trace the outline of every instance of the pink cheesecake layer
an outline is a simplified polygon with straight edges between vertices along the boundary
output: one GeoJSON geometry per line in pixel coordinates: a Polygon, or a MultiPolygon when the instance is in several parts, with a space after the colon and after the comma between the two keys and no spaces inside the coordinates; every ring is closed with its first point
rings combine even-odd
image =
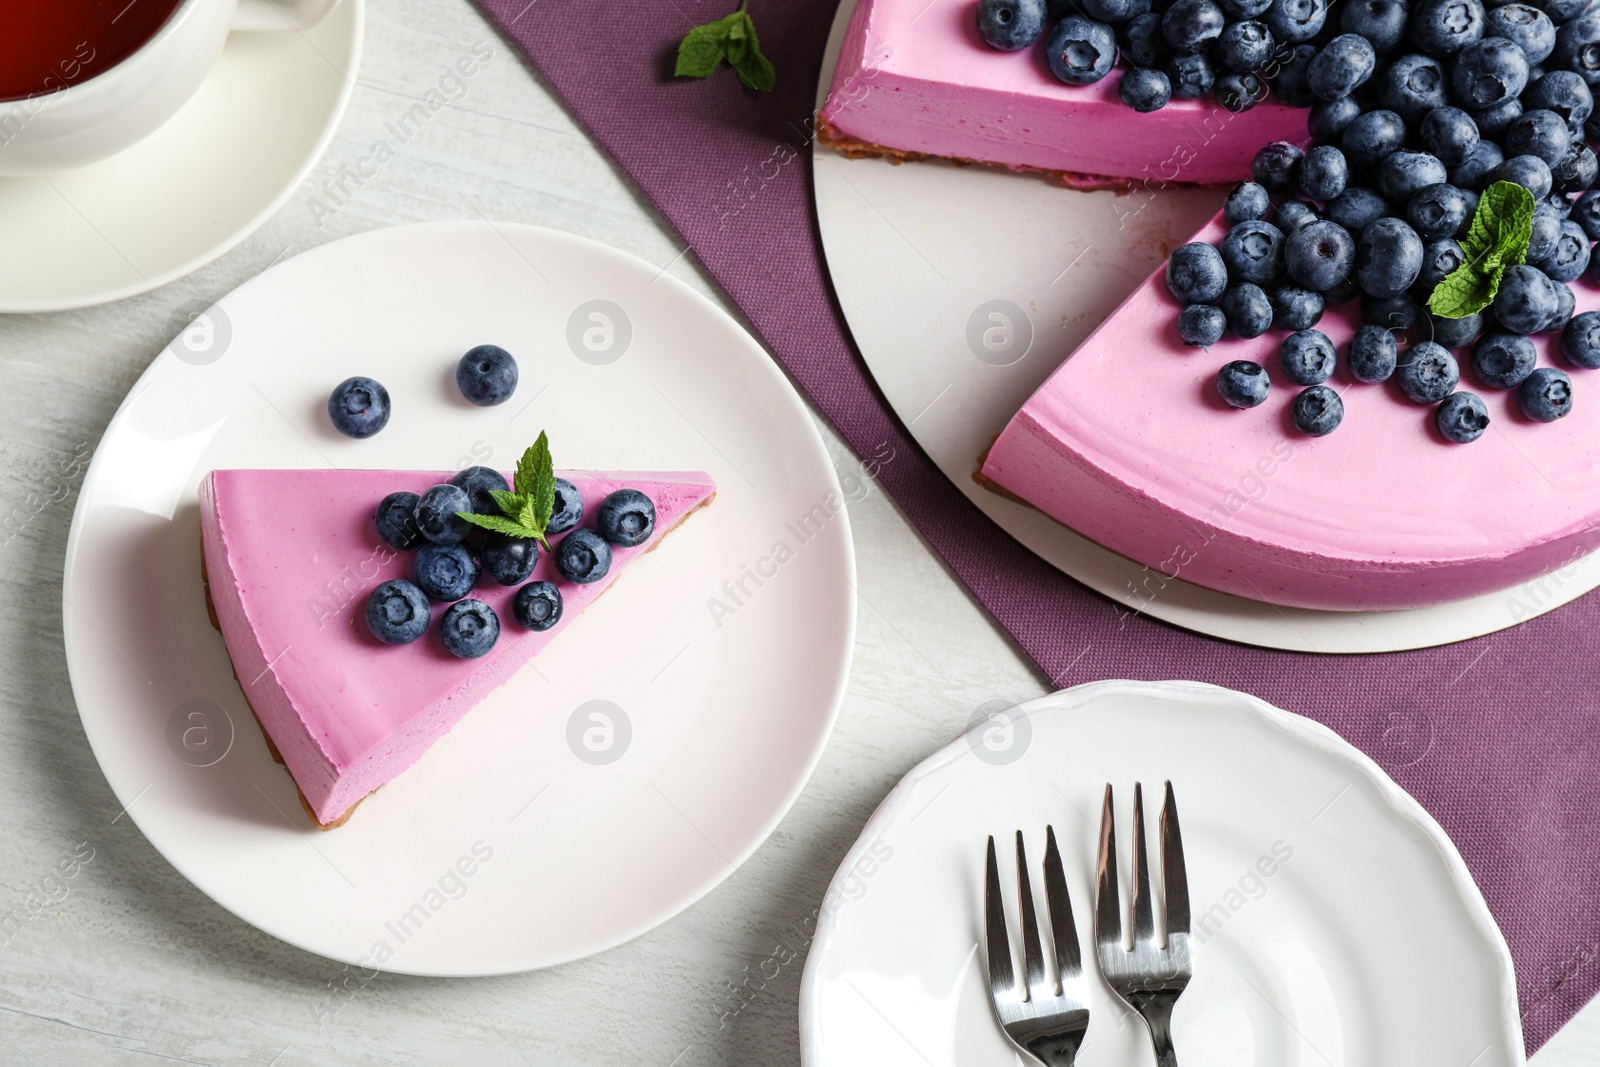
{"type": "MultiPolygon", "coordinates": [[[[1184,346],[1175,334],[1178,310],[1159,269],[1072,354],[1008,424],[985,459],[983,476],[1079,532],[1151,568],[1130,594],[1149,598],[1170,577],[1275,604],[1334,610],[1399,609],[1441,603],[1517,585],[1564,566],[1600,544],[1600,374],[1572,368],[1559,354],[1559,333],[1537,336],[1540,364],[1560,367],[1574,377],[1572,413],[1552,424],[1537,424],[1519,413],[1514,392],[1485,388],[1470,370],[1470,349],[1456,352],[1463,368],[1461,386],[1485,399],[1492,422],[1484,436],[1469,445],[1450,444],[1436,431],[1433,408],[1408,402],[1393,382],[1364,386],[1349,377],[1344,357],[1358,322],[1353,309],[1326,314],[1318,326],[1339,348],[1341,368],[1330,383],[1346,405],[1343,424],[1323,439],[1298,434],[1289,417],[1298,389],[1282,375],[1277,355],[1286,331],[1275,329],[1251,341],[1229,336],[1208,351],[1184,346]],[[1271,374],[1271,393],[1262,407],[1242,412],[1225,407],[1214,390],[1217,369],[1235,358],[1259,361],[1271,374]]],[[[1572,284],[1579,311],[1600,309],[1600,290],[1583,280],[1572,284]]],[[[1219,216],[1194,238],[1215,244],[1225,231],[1219,216]]]]}
{"type": "Polygon", "coordinates": [[[501,619],[501,637],[489,654],[467,661],[445,651],[437,630],[446,605],[435,604],[430,632],[412,644],[388,647],[371,636],[363,619],[366,599],[386,579],[412,577],[414,552],[395,552],[377,537],[372,518],[377,503],[391,491],[422,491],[450,476],[431,472],[304,470],[218,470],[205,477],[200,492],[203,549],[211,599],[241,687],[319,822],[331,823],[367,794],[405,770],[474,705],[555,639],[642,554],[716,491],[706,473],[561,472],[581,490],[588,527],[602,499],[616,488],[638,488],[654,501],[658,521],[651,539],[635,548],[615,548],[608,576],[590,585],[575,585],[560,576],[543,550],[531,580],[552,580],[564,595],[562,619],[549,631],[533,633],[517,622],[511,609],[516,587],[502,587],[484,575],[470,596],[488,603],[501,619]]]}
{"type": "Polygon", "coordinates": [[[1232,183],[1248,178],[1250,161],[1262,145],[1275,140],[1306,141],[1308,111],[1267,102],[1238,115],[1210,100],[1174,100],[1158,111],[1140,115],[1121,102],[1118,92],[1122,66],[1091,86],[1067,86],[1049,71],[1042,43],[1011,54],[988,47],[977,34],[974,0],[860,0],[851,20],[821,115],[829,131],[883,148],[1025,168],[1114,177],[1149,183],[1232,183]]]}

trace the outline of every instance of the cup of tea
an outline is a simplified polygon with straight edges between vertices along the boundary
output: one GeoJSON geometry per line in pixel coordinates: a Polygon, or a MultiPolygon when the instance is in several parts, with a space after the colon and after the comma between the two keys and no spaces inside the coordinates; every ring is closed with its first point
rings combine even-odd
{"type": "Polygon", "coordinates": [[[297,31],[313,26],[333,9],[339,0],[33,0],[9,5],[0,39],[0,176],[56,173],[99,161],[139,141],[172,117],[195,93],[220,54],[230,31],[297,31]]]}

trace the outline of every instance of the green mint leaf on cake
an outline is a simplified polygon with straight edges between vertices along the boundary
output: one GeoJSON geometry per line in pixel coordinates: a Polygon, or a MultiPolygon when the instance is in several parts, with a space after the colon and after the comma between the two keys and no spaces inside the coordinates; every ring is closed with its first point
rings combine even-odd
{"type": "Polygon", "coordinates": [[[1455,319],[1481,311],[1492,303],[1507,268],[1524,262],[1530,239],[1535,203],[1531,192],[1522,186],[1501,180],[1493,184],[1482,194],[1467,235],[1461,242],[1465,262],[1437,285],[1428,300],[1428,310],[1438,317],[1455,319]]]}
{"type": "Polygon", "coordinates": [[[548,552],[550,546],[544,537],[554,508],[555,482],[553,463],[546,434],[541,432],[535,444],[525,451],[514,470],[513,491],[491,490],[491,496],[503,514],[498,516],[459,512],[458,516],[471,524],[512,537],[537,540],[548,552]]]}
{"type": "Polygon", "coordinates": [[[747,9],[748,0],[743,0],[738,10],[721,19],[692,28],[679,44],[675,73],[679,77],[705,78],[713,74],[724,61],[733,67],[741,82],[751,88],[769,92],[775,84],[775,68],[760,51],[759,38],[747,9]]]}

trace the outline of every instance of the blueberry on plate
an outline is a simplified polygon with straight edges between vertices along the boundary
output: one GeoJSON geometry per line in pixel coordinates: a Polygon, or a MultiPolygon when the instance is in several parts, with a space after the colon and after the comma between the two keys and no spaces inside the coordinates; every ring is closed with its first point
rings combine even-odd
{"type": "Polygon", "coordinates": [[[1500,37],[1489,37],[1468,45],[1457,55],[1451,70],[1451,82],[1457,98],[1471,109],[1486,111],[1515,100],[1527,86],[1530,70],[1526,56],[1515,43],[1500,37]]]}
{"type": "Polygon", "coordinates": [[[1312,60],[1307,72],[1308,84],[1313,94],[1323,101],[1332,101],[1346,97],[1371,77],[1376,66],[1376,52],[1371,42],[1359,34],[1347,33],[1335,37],[1326,43],[1312,60]]]}
{"type": "Polygon", "coordinates": [[[1553,255],[1560,237],[1562,224],[1565,220],[1561,218],[1558,211],[1546,202],[1541,202],[1536,208],[1532,221],[1529,242],[1525,252],[1525,261],[1537,261],[1553,255]]]}
{"type": "Polygon", "coordinates": [[[1300,179],[1300,191],[1311,199],[1324,202],[1334,199],[1345,190],[1350,177],[1348,163],[1341,149],[1332,145],[1318,145],[1307,153],[1302,164],[1300,179]]]}
{"type": "Polygon", "coordinates": [[[1369,324],[1361,327],[1354,336],[1350,344],[1348,362],[1352,374],[1359,382],[1374,383],[1386,381],[1395,371],[1398,357],[1396,341],[1392,332],[1384,327],[1369,324]]]}
{"type": "Polygon", "coordinates": [[[1219,341],[1226,327],[1226,318],[1220,307],[1204,304],[1192,304],[1185,307],[1180,313],[1178,321],[1178,332],[1181,340],[1188,346],[1207,347],[1219,341]]]}
{"type": "Polygon", "coordinates": [[[600,580],[608,573],[612,558],[611,546],[598,534],[588,529],[580,528],[572,531],[555,547],[555,560],[558,571],[567,579],[578,584],[589,584],[600,580]]]}
{"type": "Polygon", "coordinates": [[[1513,158],[1522,155],[1533,155],[1543,160],[1548,166],[1553,167],[1566,155],[1572,144],[1572,138],[1565,121],[1552,111],[1543,109],[1527,110],[1507,128],[1502,138],[1503,147],[1513,158]]]}
{"type": "Polygon", "coordinates": [[[1444,70],[1438,60],[1428,56],[1409,54],[1387,62],[1373,83],[1381,106],[1397,113],[1412,126],[1420,122],[1428,112],[1446,104],[1448,87],[1444,70]]]}
{"type": "Polygon", "coordinates": [[[1137,112],[1149,113],[1166,106],[1172,96],[1170,79],[1164,72],[1148,67],[1135,67],[1124,72],[1119,82],[1119,94],[1123,103],[1137,112]]]}
{"type": "Polygon", "coordinates": [[[442,484],[431,487],[419,496],[414,515],[417,526],[423,537],[432,543],[444,545],[457,544],[464,540],[474,527],[464,519],[460,518],[458,512],[473,512],[471,499],[465,490],[453,484],[442,484]]]}
{"type": "Polygon", "coordinates": [[[1296,428],[1308,436],[1319,437],[1332,432],[1341,423],[1344,412],[1342,400],[1338,393],[1328,386],[1318,384],[1308,387],[1296,396],[1291,409],[1291,418],[1296,428]]]}
{"type": "Polygon", "coordinates": [[[1547,197],[1553,189],[1553,177],[1549,165],[1542,159],[1530,153],[1509,157],[1489,174],[1490,182],[1505,181],[1520,185],[1529,190],[1537,200],[1547,197]]]}
{"type": "Polygon", "coordinates": [[[1259,336],[1271,327],[1273,310],[1270,300],[1262,288],[1252,283],[1242,283],[1229,289],[1223,296],[1221,305],[1228,322],[1229,328],[1236,336],[1247,339],[1259,336]]]}
{"type": "Polygon", "coordinates": [[[1458,391],[1450,394],[1436,409],[1435,420],[1440,433],[1448,440],[1455,443],[1469,443],[1478,439],[1486,430],[1490,421],[1486,406],[1481,398],[1472,393],[1458,391]]]}
{"type": "Polygon", "coordinates": [[[1533,343],[1527,336],[1496,331],[1484,335],[1472,348],[1472,365],[1476,377],[1488,387],[1505,389],[1519,386],[1533,371],[1538,357],[1533,343]]]}
{"type": "Polygon", "coordinates": [[[1522,412],[1529,418],[1539,422],[1552,422],[1568,414],[1572,406],[1572,388],[1570,378],[1563,372],[1554,368],[1542,367],[1534,370],[1519,388],[1518,399],[1522,412]]]}
{"type": "Polygon", "coordinates": [[[1199,52],[1218,39],[1227,23],[1226,15],[1213,0],[1174,0],[1162,15],[1162,33],[1169,46],[1176,52],[1199,52]]]}
{"type": "Polygon", "coordinates": [[[497,583],[506,586],[518,585],[528,580],[538,560],[538,543],[534,539],[511,536],[497,532],[491,532],[485,540],[479,553],[483,570],[497,583]]]}
{"type": "Polygon", "coordinates": [[[1298,186],[1300,170],[1303,160],[1303,152],[1298,146],[1286,141],[1275,141],[1258,150],[1252,160],[1251,169],[1252,179],[1270,192],[1281,193],[1291,192],[1298,186]]]}
{"type": "Polygon", "coordinates": [[[497,642],[500,632],[499,618],[489,604],[473,599],[466,599],[453,604],[446,610],[441,623],[441,637],[447,651],[460,658],[477,658],[489,652],[497,642]]]}
{"type": "Polygon", "coordinates": [[[1324,311],[1325,303],[1323,294],[1290,286],[1279,286],[1268,293],[1273,309],[1273,326],[1293,331],[1310,329],[1319,321],[1324,311]]]}
{"type": "Polygon", "coordinates": [[[1561,349],[1566,358],[1575,366],[1587,369],[1600,369],[1600,312],[1588,311],[1573,317],[1562,332],[1561,349]]]}
{"type": "Polygon", "coordinates": [[[549,581],[537,581],[528,583],[518,590],[513,602],[513,612],[518,621],[529,630],[540,632],[549,630],[561,619],[563,600],[559,588],[549,581]]]}
{"type": "Polygon", "coordinates": [[[1388,217],[1374,222],[1363,231],[1356,245],[1355,272],[1361,287],[1366,293],[1376,297],[1394,296],[1404,292],[1414,283],[1422,268],[1423,246],[1420,238],[1408,224],[1398,218],[1388,217]]]}
{"type": "Polygon", "coordinates": [[[614,490],[601,502],[596,514],[596,525],[602,537],[614,547],[635,547],[649,539],[655,529],[656,513],[653,503],[643,492],[629,488],[614,490]]]}
{"type": "Polygon", "coordinates": [[[1318,215],[1314,205],[1303,200],[1291,199],[1283,202],[1277,209],[1275,225],[1286,235],[1291,234],[1318,220],[1318,215]]]}
{"type": "Polygon", "coordinates": [[[1527,264],[1517,264],[1506,269],[1491,306],[1494,317],[1505,330],[1521,334],[1537,333],[1559,310],[1559,300],[1549,277],[1537,268],[1527,264]]]}
{"type": "Polygon", "coordinates": [[[463,355],[457,365],[456,380],[461,393],[471,403],[481,406],[492,406],[505,402],[515,391],[518,380],[518,367],[514,358],[500,346],[486,344],[474,347],[463,355]]]}
{"type": "Polygon", "coordinates": [[[388,494],[378,505],[374,518],[377,531],[384,543],[397,550],[408,550],[416,548],[424,539],[416,523],[415,511],[419,498],[415,493],[401,491],[388,494]]]}
{"type": "Polygon", "coordinates": [[[1062,19],[1051,33],[1046,45],[1046,57],[1051,70],[1060,81],[1070,85],[1085,85],[1097,82],[1110,72],[1116,61],[1116,43],[1113,31],[1106,24],[1073,14],[1062,19]]]}
{"type": "Polygon", "coordinates": [[[1422,188],[1411,197],[1406,209],[1406,219],[1422,240],[1431,241],[1454,237],[1470,220],[1468,196],[1464,191],[1450,184],[1440,183],[1422,188]]]}
{"type": "Polygon", "coordinates": [[[1006,51],[1015,51],[1029,47],[1041,36],[1046,18],[1046,6],[1044,0],[980,0],[977,9],[977,24],[980,36],[993,48],[1006,51]]]}
{"type": "Polygon", "coordinates": [[[1240,223],[1231,228],[1220,244],[1220,252],[1230,278],[1236,282],[1247,282],[1262,286],[1274,283],[1282,274],[1284,267],[1283,233],[1276,226],[1261,220],[1252,220],[1240,223]]]}
{"type": "Polygon", "coordinates": [[[1217,379],[1217,389],[1220,396],[1229,406],[1240,409],[1254,408],[1265,400],[1270,390],[1270,382],[1266,370],[1257,363],[1244,360],[1235,360],[1220,368],[1217,379]]]}
{"type": "Polygon", "coordinates": [[[1549,16],[1535,7],[1520,3],[1510,3],[1492,8],[1487,14],[1486,32],[1512,41],[1522,49],[1529,63],[1535,65],[1542,63],[1554,51],[1556,40],[1556,28],[1549,16]]]}
{"type": "Polygon", "coordinates": [[[1481,39],[1485,31],[1485,9],[1480,0],[1422,0],[1411,7],[1410,32],[1411,43],[1430,55],[1442,58],[1455,55],[1471,44],[1481,39]]]}
{"type": "Polygon", "coordinates": [[[1529,256],[1529,262],[1540,269],[1554,282],[1570,282],[1581,276],[1589,265],[1591,257],[1591,242],[1580,226],[1569,219],[1560,220],[1557,239],[1549,255],[1536,260],[1529,256]]]}
{"type": "Polygon", "coordinates": [[[1345,228],[1351,236],[1357,237],[1372,223],[1393,213],[1390,204],[1377,192],[1367,187],[1349,187],[1339,196],[1325,204],[1322,213],[1324,218],[1345,228]]]}
{"type": "Polygon", "coordinates": [[[1565,21],[1557,32],[1556,45],[1547,65],[1555,68],[1577,72],[1592,89],[1600,80],[1600,39],[1600,13],[1591,12],[1565,21]]]}
{"type": "Polygon", "coordinates": [[[1454,356],[1444,347],[1435,342],[1425,341],[1410,346],[1400,357],[1395,376],[1401,390],[1412,401],[1422,404],[1436,404],[1454,391],[1459,381],[1459,368],[1454,356]]]}
{"type": "Polygon", "coordinates": [[[548,535],[563,533],[577,525],[582,520],[584,513],[584,502],[581,494],[572,482],[562,477],[556,477],[554,499],[551,517],[546,529],[548,535]]]}
{"type": "Polygon", "coordinates": [[[1229,194],[1224,203],[1224,216],[1230,226],[1246,221],[1262,219],[1272,208],[1268,191],[1262,186],[1252,181],[1239,183],[1229,194]]]}
{"type": "Polygon", "coordinates": [[[1304,386],[1317,385],[1327,381],[1332,375],[1336,365],[1336,352],[1332,341],[1322,332],[1312,329],[1304,329],[1291,334],[1285,338],[1280,350],[1280,362],[1285,375],[1293,383],[1304,386]]]}
{"type": "Polygon", "coordinates": [[[424,635],[431,620],[431,607],[425,594],[417,585],[403,579],[393,579],[378,586],[369,596],[365,609],[365,620],[371,634],[384,644],[397,645],[411,642],[424,635]]]}
{"type": "Polygon", "coordinates": [[[1447,182],[1448,172],[1444,164],[1435,157],[1425,152],[1416,152],[1402,149],[1390,153],[1378,165],[1379,192],[1392,203],[1405,204],[1417,193],[1426,187],[1447,182]]]}
{"type": "Polygon", "coordinates": [[[1172,84],[1173,97],[1181,99],[1198,99],[1212,92],[1216,77],[1214,67],[1204,53],[1180,53],[1168,57],[1163,66],[1172,84]]]}
{"type": "Polygon", "coordinates": [[[432,599],[442,601],[457,601],[471,591],[480,574],[480,565],[476,557],[462,545],[427,544],[419,548],[413,561],[415,583],[432,599]]]}
{"type": "Polygon", "coordinates": [[[472,513],[484,515],[501,515],[502,511],[491,494],[494,491],[509,492],[511,487],[500,472],[486,466],[472,466],[460,471],[450,479],[450,484],[462,489],[467,495],[472,513]]]}
{"type": "Polygon", "coordinates": [[[334,427],[341,433],[354,438],[367,438],[379,432],[386,426],[391,414],[391,404],[388,392],[380,383],[368,377],[356,376],[346,379],[333,389],[328,401],[328,412],[334,427]]]}
{"type": "Polygon", "coordinates": [[[1480,131],[1470,114],[1459,108],[1446,106],[1435,109],[1423,117],[1419,129],[1419,137],[1423,148],[1449,167],[1457,167],[1466,162],[1481,141],[1480,131]]]}
{"type": "Polygon", "coordinates": [[[1323,219],[1309,224],[1289,236],[1285,242],[1284,263],[1288,275],[1298,287],[1326,294],[1341,281],[1353,275],[1357,261],[1357,242],[1345,227],[1329,219],[1323,219]]]}
{"type": "Polygon", "coordinates": [[[1363,113],[1346,127],[1341,137],[1341,146],[1350,164],[1357,170],[1375,165],[1388,155],[1402,147],[1406,139],[1406,126],[1404,120],[1392,110],[1380,109],[1363,113]]]}
{"type": "Polygon", "coordinates": [[[1193,242],[1176,249],[1169,258],[1166,269],[1166,282],[1170,293],[1182,304],[1211,304],[1221,297],[1228,284],[1228,270],[1221,255],[1216,248],[1206,242],[1193,242]]]}

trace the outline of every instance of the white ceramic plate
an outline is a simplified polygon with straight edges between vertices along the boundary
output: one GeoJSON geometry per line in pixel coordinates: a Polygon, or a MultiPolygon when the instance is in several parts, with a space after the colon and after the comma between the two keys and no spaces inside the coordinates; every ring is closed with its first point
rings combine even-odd
{"type": "MultiPolygon", "coordinates": [[[[1176,1050],[1185,1067],[1341,1067],[1345,1064],[1422,1063],[1504,1067],[1525,1063],[1509,951],[1457,852],[1438,825],[1370,760],[1322,726],[1238,693],[1199,684],[1116,681],[1069,689],[1011,709],[1009,720],[987,720],[918,766],[888,795],[839,869],[822,907],[800,990],[802,1057],[807,1067],[855,1064],[978,1067],[1019,1063],[990,1012],[981,939],[985,837],[996,837],[1013,946],[1019,943],[1013,834],[1024,831],[1036,891],[1047,823],[1057,832],[1080,937],[1091,936],[1099,811],[1106,782],[1116,785],[1123,902],[1129,900],[1131,786],[1140,779],[1155,796],[1146,818],[1158,815],[1161,780],[1172,780],[1180,814],[1194,923],[1194,974],[1172,1021],[1176,1050]]],[[[1083,1067],[1152,1063],[1148,1034],[1097,975],[1092,940],[1081,941],[1092,986],[1091,1020],[1078,1063],[1083,1067]]]]}
{"type": "Polygon", "coordinates": [[[233,33],[221,57],[195,96],[166,124],[132,148],[91,166],[49,177],[0,178],[0,228],[8,253],[0,259],[0,312],[39,312],[89,306],[141,294],[196,270],[244,240],[282,205],[324,152],[348,103],[358,71],[365,0],[345,0],[319,26],[305,32],[233,33]]]}
{"type": "MultiPolygon", "coordinates": [[[[1400,612],[1342,613],[1280,608],[1173,579],[1151,600],[1148,569],[1079,535],[1030,507],[974,483],[980,457],[1029,396],[1118,304],[1221,207],[1222,191],[1161,188],[1124,195],[1066,190],[1034,176],[933,162],[895,166],[879,160],[850,160],[819,145],[813,153],[817,214],[831,278],[858,348],[891,406],[937,465],[974,504],[1041,558],[1114,601],[1192,630],[1255,645],[1324,653],[1391,651],[1449,643],[1493,632],[1566,603],[1600,585],[1600,553],[1531,585],[1436,607],[1400,612]],[[1014,327],[998,353],[984,347],[985,330],[1014,327]]],[[[840,40],[855,0],[842,0],[817,95],[825,98],[840,40]]]]}
{"type": "Polygon", "coordinates": [[[70,674],[86,734],[126,813],[176,868],[225,908],[277,937],[335,960],[381,962],[381,970],[434,975],[496,974],[555,964],[610,947],[671,917],[720,882],[766,838],[806,781],[833,724],[846,679],[854,629],[853,553],[840,487],[810,415],[760,346],[722,311],[654,266],[587,240],[529,226],[463,221],[382,230],[328,244],[284,262],[225,298],[153,363],[112,420],[83,484],[66,554],[64,628],[70,674]],[[507,469],[543,428],[561,467],[711,471],[720,494],[638,563],[550,648],[470,713],[413,767],[367,799],[345,827],[320,833],[302,812],[289,776],[271,760],[206,613],[199,573],[198,479],[220,466],[451,469],[482,462],[507,469]],[[518,393],[501,408],[472,408],[453,385],[454,364],[467,347],[491,341],[512,350],[522,366],[518,393]],[[366,442],[339,437],[325,415],[331,386],[357,372],[378,377],[394,398],[391,424],[366,442]]]}

